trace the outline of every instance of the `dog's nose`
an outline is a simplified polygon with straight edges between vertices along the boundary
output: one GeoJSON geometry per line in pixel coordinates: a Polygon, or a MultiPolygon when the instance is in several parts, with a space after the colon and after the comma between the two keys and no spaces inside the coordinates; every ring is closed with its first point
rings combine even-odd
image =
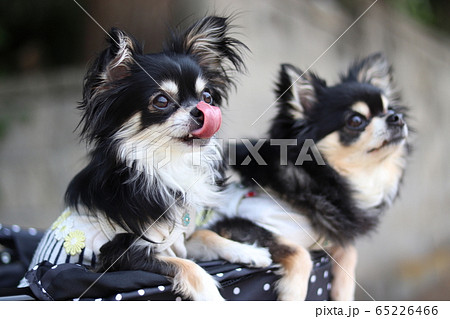
{"type": "Polygon", "coordinates": [[[386,121],[389,125],[402,126],[404,125],[403,115],[400,113],[393,113],[387,117],[386,121]]]}
{"type": "Polygon", "coordinates": [[[199,124],[202,124],[204,117],[203,112],[201,111],[196,107],[194,107],[190,112],[191,117],[197,122],[199,122],[199,124]]]}

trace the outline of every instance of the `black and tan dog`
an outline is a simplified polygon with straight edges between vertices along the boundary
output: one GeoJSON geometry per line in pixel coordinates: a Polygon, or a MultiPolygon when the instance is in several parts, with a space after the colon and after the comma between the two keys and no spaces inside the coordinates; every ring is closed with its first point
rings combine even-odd
{"type": "MultiPolygon", "coordinates": [[[[269,134],[271,141],[267,141],[259,148],[258,153],[267,165],[259,165],[257,160],[247,161],[253,156],[243,144],[237,149],[237,164],[234,169],[238,171],[249,188],[229,187],[229,206],[222,211],[224,216],[209,227],[229,239],[269,248],[273,261],[281,265],[282,276],[277,285],[279,300],[301,300],[305,298],[312,265],[309,250],[325,249],[333,259],[333,278],[331,295],[334,300],[350,300],[354,298],[355,283],[354,279],[357,256],[354,244],[356,238],[373,230],[378,224],[381,213],[390,207],[397,195],[404,170],[409,149],[407,141],[408,131],[404,116],[405,111],[393,86],[390,66],[381,54],[374,54],[352,65],[338,84],[331,86],[312,72],[304,73],[292,65],[282,65],[276,93],[279,97],[277,114],[272,123],[269,134]],[[304,152],[304,145],[314,145],[304,152]]],[[[192,242],[208,244],[207,237],[201,231],[193,236],[192,242]]]]}
{"type": "MultiPolygon", "coordinates": [[[[242,51],[247,47],[230,35],[230,18],[210,16],[199,20],[184,31],[175,31],[160,53],[146,54],[138,41],[121,30],[112,29],[107,39],[108,45],[93,62],[85,77],[82,103],[79,108],[82,112],[81,135],[90,145],[88,164],[72,180],[67,189],[66,196],[67,208],[47,232],[36,251],[31,267],[42,261],[48,261],[56,265],[63,263],[80,263],[98,271],[143,270],[161,273],[171,278],[176,292],[189,299],[200,300],[222,300],[216,282],[201,267],[186,258],[185,240],[194,232],[196,212],[206,206],[210,207],[219,206],[224,179],[223,158],[215,135],[221,124],[221,107],[233,82],[234,73],[243,69],[242,51]],[[201,152],[193,146],[200,142],[201,152]]],[[[265,265],[271,262],[267,250],[233,242],[216,236],[234,249],[220,256],[232,261],[265,265]],[[259,262],[252,259],[255,254],[259,262]]]]}

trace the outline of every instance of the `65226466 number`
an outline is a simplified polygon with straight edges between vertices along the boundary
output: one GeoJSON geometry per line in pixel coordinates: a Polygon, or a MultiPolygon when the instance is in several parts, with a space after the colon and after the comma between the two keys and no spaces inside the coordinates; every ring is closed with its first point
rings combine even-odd
{"type": "Polygon", "coordinates": [[[400,315],[398,316],[417,315],[422,315],[426,316],[431,315],[436,316],[438,313],[438,306],[396,306],[386,305],[384,306],[377,306],[375,311],[376,315],[382,315],[386,316],[390,315],[393,316],[400,315]]]}

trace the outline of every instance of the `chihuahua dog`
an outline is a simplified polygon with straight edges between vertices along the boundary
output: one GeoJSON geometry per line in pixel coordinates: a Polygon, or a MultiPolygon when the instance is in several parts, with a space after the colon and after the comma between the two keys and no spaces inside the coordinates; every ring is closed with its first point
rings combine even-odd
{"type": "MultiPolygon", "coordinates": [[[[239,173],[246,188],[231,185],[228,190],[228,204],[218,212],[218,216],[208,228],[229,239],[268,248],[274,262],[280,264],[281,277],[277,285],[279,300],[303,300],[306,296],[312,263],[309,250],[326,250],[333,260],[331,297],[335,300],[350,300],[354,298],[355,283],[354,279],[357,255],[354,245],[355,239],[375,229],[383,212],[390,207],[398,193],[409,151],[408,130],[405,120],[406,108],[402,105],[394,88],[390,66],[382,54],[375,54],[353,64],[337,85],[328,86],[323,79],[310,72],[305,73],[291,65],[282,65],[277,86],[278,112],[272,123],[269,133],[270,141],[264,142],[258,150],[259,157],[265,162],[261,165],[245,145],[238,145],[234,169],[239,173]]],[[[208,245],[201,235],[194,234],[192,241],[208,245]]]]}
{"type": "MultiPolygon", "coordinates": [[[[221,125],[221,106],[233,83],[233,74],[244,69],[242,55],[247,46],[230,36],[230,18],[210,16],[198,21],[183,32],[174,32],[160,53],[144,54],[142,47],[133,37],[118,29],[112,29],[107,40],[109,45],[95,60],[86,74],[81,105],[82,117],[80,124],[82,136],[91,148],[88,165],[72,179],[66,193],[67,209],[50,228],[37,249],[31,267],[44,260],[54,263],[81,263],[97,271],[143,270],[161,273],[172,279],[175,292],[188,299],[201,300],[222,300],[216,282],[201,267],[186,258],[185,240],[194,232],[196,212],[205,207],[214,207],[219,204],[225,176],[221,149],[214,135],[221,125]]],[[[271,263],[267,250],[245,245],[244,249],[234,249],[232,254],[223,255],[231,261],[252,262],[246,252],[253,251],[262,258],[263,264],[271,263]]]]}

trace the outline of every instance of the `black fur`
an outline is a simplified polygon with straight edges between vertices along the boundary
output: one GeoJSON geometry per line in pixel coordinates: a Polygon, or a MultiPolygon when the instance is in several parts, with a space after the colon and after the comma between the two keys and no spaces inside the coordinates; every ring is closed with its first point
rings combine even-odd
{"type": "MultiPolygon", "coordinates": [[[[254,159],[246,166],[239,165],[247,155],[252,156],[244,152],[247,148],[239,146],[242,152],[237,152],[237,165],[232,167],[242,176],[244,184],[248,186],[255,186],[255,181],[263,187],[269,187],[276,191],[278,197],[291,203],[306,215],[310,220],[313,226],[319,233],[324,234],[330,239],[336,242],[341,243],[352,241],[358,236],[373,230],[378,223],[378,214],[367,215],[355,206],[351,197],[351,191],[345,179],[328,165],[318,165],[314,162],[305,161],[302,166],[295,167],[302,176],[301,180],[293,176],[290,178],[282,173],[286,167],[279,164],[279,147],[273,146],[267,142],[261,148],[259,153],[267,163],[267,166],[259,166],[254,159]]],[[[288,146],[288,153],[292,154],[291,162],[295,162],[298,155],[298,148],[288,146]]],[[[378,206],[375,210],[380,210],[383,208],[378,206]]]]}
{"type": "Polygon", "coordinates": [[[232,73],[235,70],[240,72],[244,71],[244,66],[242,58],[242,52],[249,49],[243,43],[228,35],[231,17],[206,17],[193,25],[183,33],[173,32],[171,41],[165,44],[163,52],[169,55],[173,54],[190,55],[194,52],[198,51],[194,56],[195,60],[202,66],[203,71],[207,78],[211,79],[212,86],[218,90],[221,94],[217,95],[219,99],[227,97],[227,92],[234,83],[232,73]],[[213,57],[209,56],[208,48],[204,47],[199,49],[195,47],[195,43],[186,41],[191,33],[205,33],[212,39],[219,39],[212,44],[216,52],[213,57]],[[224,60],[228,60],[230,64],[223,63],[224,60]]]}
{"type": "Polygon", "coordinates": [[[123,233],[115,236],[113,240],[107,243],[101,247],[100,251],[102,258],[100,265],[95,269],[97,272],[116,271],[127,269],[130,270],[141,270],[155,272],[160,272],[161,270],[158,263],[152,258],[141,258],[149,255],[148,247],[142,246],[136,246],[132,245],[140,238],[134,234],[128,233],[123,233]]]}
{"type": "MultiPolygon", "coordinates": [[[[278,110],[269,131],[269,138],[274,139],[297,139],[297,146],[288,146],[288,163],[295,163],[305,140],[312,139],[316,144],[327,135],[335,131],[339,132],[342,145],[350,145],[358,137],[359,132],[346,129],[345,120],[350,111],[349,107],[358,101],[366,102],[375,117],[382,112],[381,94],[389,94],[389,109],[396,113],[405,112],[406,108],[400,105],[399,98],[394,92],[384,92],[384,88],[371,83],[372,78],[358,79],[358,74],[364,69],[379,63],[381,68],[376,75],[385,77],[391,85],[391,69],[384,67],[385,60],[381,54],[375,54],[352,65],[347,74],[341,77],[341,82],[333,86],[327,86],[326,82],[313,73],[305,73],[293,66],[285,64],[281,66],[276,92],[279,97],[278,110]],[[305,90],[305,95],[310,94],[310,99],[301,100],[302,108],[301,113],[292,102],[294,98],[294,90],[291,86],[296,77],[291,77],[289,71],[302,76],[298,82],[305,81],[313,90],[305,90]]],[[[329,164],[320,165],[315,161],[306,161],[301,165],[295,165],[296,174],[287,174],[286,166],[280,163],[280,146],[270,145],[269,140],[259,149],[259,154],[267,162],[267,166],[260,166],[254,159],[247,165],[242,165],[243,160],[248,156],[252,157],[244,145],[238,145],[236,153],[236,165],[232,168],[239,172],[245,184],[255,186],[255,182],[276,192],[277,196],[289,202],[309,218],[313,226],[319,233],[340,244],[345,244],[375,229],[379,221],[379,215],[387,207],[385,202],[364,211],[357,207],[348,181],[329,164]]]]}
{"type": "Polygon", "coordinates": [[[277,237],[271,232],[261,227],[247,219],[238,217],[226,218],[220,220],[211,227],[211,230],[224,237],[238,242],[250,244],[268,248],[272,259],[276,264],[284,258],[295,253],[295,248],[284,244],[280,243],[277,237]]]}
{"type": "MultiPolygon", "coordinates": [[[[93,214],[102,213],[122,227],[135,234],[142,234],[151,221],[159,220],[164,221],[171,218],[170,212],[166,211],[170,203],[165,203],[156,190],[150,197],[146,192],[146,188],[139,185],[146,183],[145,178],[145,174],[140,174],[138,178],[133,183],[129,183],[133,168],[128,167],[124,164],[115,163],[117,157],[102,150],[94,150],[90,155],[91,161],[81,172],[76,175],[70,183],[66,195],[66,202],[73,207],[77,207],[81,205],[89,209],[93,214]]],[[[174,202],[177,194],[173,194],[174,202]]]]}
{"type": "MultiPolygon", "coordinates": [[[[200,75],[208,81],[207,87],[210,91],[216,106],[220,106],[232,81],[232,72],[243,70],[243,63],[240,50],[246,49],[242,43],[227,36],[230,28],[228,18],[214,17],[205,17],[184,32],[176,31],[166,44],[163,53],[144,54],[141,46],[136,40],[119,29],[113,28],[107,38],[108,46],[92,63],[84,79],[83,99],[79,107],[82,112],[82,118],[79,125],[82,137],[90,146],[89,162],[85,168],[73,178],[68,187],[65,196],[66,203],[70,206],[87,212],[95,216],[102,215],[124,228],[130,234],[121,234],[101,248],[100,269],[106,270],[116,261],[112,269],[152,269],[156,266],[150,261],[143,258],[143,248],[132,247],[125,255],[121,255],[137,238],[141,238],[143,231],[154,222],[160,223],[170,221],[172,217],[167,209],[175,202],[182,206],[185,194],[169,189],[170,199],[160,193],[161,181],[157,179],[150,190],[146,186],[148,177],[146,173],[137,171],[134,164],[125,163],[118,153],[120,141],[114,136],[126,121],[136,114],[140,114],[140,130],[165,122],[178,108],[198,104],[199,97],[195,91],[195,80],[200,75]],[[160,111],[149,108],[150,98],[161,91],[159,85],[165,80],[170,80],[176,83],[179,89],[178,101],[170,101],[169,107],[160,111]],[[206,46],[198,47],[196,37],[209,41],[206,46]],[[219,53],[219,60],[211,52],[219,53]],[[216,68],[212,67],[209,62],[215,62],[216,68]]],[[[220,186],[225,178],[223,165],[219,165],[216,182],[220,186]]]]}

